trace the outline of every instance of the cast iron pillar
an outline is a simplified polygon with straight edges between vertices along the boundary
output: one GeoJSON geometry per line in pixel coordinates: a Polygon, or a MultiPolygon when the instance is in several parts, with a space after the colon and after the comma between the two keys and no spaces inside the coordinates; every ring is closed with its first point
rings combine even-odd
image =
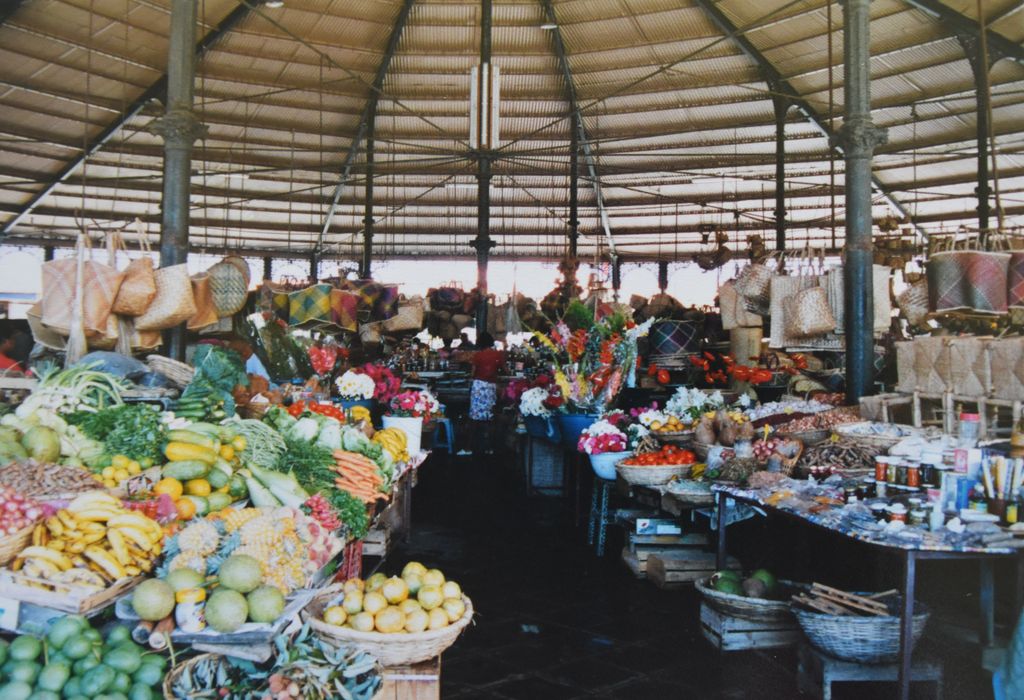
{"type": "MultiPolygon", "coordinates": [[[[478,226],[477,237],[470,243],[476,251],[477,265],[477,287],[481,300],[477,307],[475,325],[478,338],[487,329],[488,264],[490,251],[496,244],[491,240],[489,232],[491,167],[494,154],[482,138],[478,155],[478,226]]],[[[480,81],[486,80],[483,68],[491,63],[492,0],[482,0],[480,57],[481,69],[478,73],[480,81]]],[[[488,114],[482,103],[479,108],[480,120],[485,120],[488,114]]],[[[482,82],[478,94],[483,94],[482,82]]]]}
{"type": "Polygon", "coordinates": [[[621,289],[621,275],[622,257],[616,256],[611,265],[611,273],[612,287],[616,300],[618,296],[618,293],[621,289]]]}
{"type": "Polygon", "coordinates": [[[837,137],[845,157],[845,289],[846,397],[848,403],[854,404],[873,390],[874,368],[873,329],[874,321],[872,272],[873,254],[872,229],[872,158],[875,147],[886,142],[886,133],[872,123],[870,108],[870,0],[845,0],[843,7],[844,19],[844,61],[845,73],[844,96],[845,110],[844,123],[837,137]]]}
{"type": "Polygon", "coordinates": [[[989,74],[993,62],[985,55],[980,38],[974,35],[960,34],[958,38],[965,52],[975,78],[976,100],[977,182],[975,191],[977,198],[978,227],[982,237],[986,237],[989,231],[991,210],[990,199],[992,191],[989,182],[990,176],[989,172],[990,106],[989,74]]]}
{"type": "Polygon", "coordinates": [[[578,253],[579,224],[578,213],[579,155],[579,134],[577,128],[572,128],[570,136],[570,170],[569,193],[569,219],[568,254],[571,259],[576,260],[578,253]]]}
{"type": "Polygon", "coordinates": [[[54,260],[55,254],[55,247],[52,245],[47,245],[43,247],[43,253],[44,261],[47,262],[54,260]]]}
{"type": "MultiPolygon", "coordinates": [[[[189,242],[189,200],[191,176],[191,158],[194,141],[203,135],[204,130],[193,111],[195,62],[195,45],[197,0],[172,0],[168,57],[166,110],[164,116],[151,125],[151,130],[164,139],[164,159],[160,256],[161,268],[187,262],[189,242]]],[[[183,361],[185,349],[185,326],[183,324],[165,333],[168,357],[183,361]]]]}
{"type": "Polygon", "coordinates": [[[781,251],[785,250],[786,215],[785,196],[786,116],[791,105],[791,100],[781,94],[783,88],[775,82],[769,82],[769,88],[773,93],[773,102],[776,132],[775,143],[776,147],[775,170],[775,245],[777,250],[781,251]]]}
{"type": "Polygon", "coordinates": [[[269,282],[272,278],[272,274],[273,258],[269,256],[263,257],[263,279],[269,282]]]}
{"type": "Polygon", "coordinates": [[[375,144],[374,140],[376,103],[374,103],[374,109],[370,111],[367,127],[366,146],[366,162],[364,216],[363,220],[364,228],[364,237],[362,255],[360,267],[360,278],[365,279],[371,279],[374,227],[374,160],[375,144]]]}

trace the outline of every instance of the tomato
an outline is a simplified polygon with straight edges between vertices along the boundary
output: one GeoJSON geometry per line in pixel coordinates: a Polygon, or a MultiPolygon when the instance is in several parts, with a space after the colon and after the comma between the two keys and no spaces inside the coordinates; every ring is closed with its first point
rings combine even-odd
{"type": "Polygon", "coordinates": [[[658,368],[656,364],[652,363],[648,366],[647,375],[653,378],[658,372],[658,368]]]}
{"type": "Polygon", "coordinates": [[[671,379],[671,376],[668,370],[664,369],[657,370],[657,379],[658,383],[664,385],[669,383],[671,379]]]}

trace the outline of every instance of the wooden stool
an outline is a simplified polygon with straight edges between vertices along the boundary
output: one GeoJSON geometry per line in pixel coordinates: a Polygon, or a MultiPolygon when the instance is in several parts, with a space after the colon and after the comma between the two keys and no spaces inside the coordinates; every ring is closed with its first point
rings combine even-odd
{"type": "MultiPolygon", "coordinates": [[[[899,671],[898,664],[861,664],[835,659],[814,649],[807,645],[802,645],[798,655],[798,688],[800,692],[815,695],[825,700],[830,700],[832,696],[831,687],[834,682],[850,681],[867,682],[897,682],[899,671]]],[[[942,666],[936,662],[925,660],[914,662],[911,668],[910,681],[935,683],[935,699],[942,700],[942,666]]]]}

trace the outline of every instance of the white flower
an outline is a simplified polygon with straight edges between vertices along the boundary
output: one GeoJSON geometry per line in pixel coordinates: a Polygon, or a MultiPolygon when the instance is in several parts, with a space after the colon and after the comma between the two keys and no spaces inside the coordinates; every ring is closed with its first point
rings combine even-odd
{"type": "Polygon", "coordinates": [[[665,413],[657,410],[650,409],[641,413],[638,417],[639,422],[644,426],[649,428],[651,426],[656,422],[663,425],[667,421],[668,417],[665,413]]]}
{"type": "Polygon", "coordinates": [[[339,397],[348,400],[355,400],[368,399],[373,397],[375,389],[375,382],[369,375],[349,370],[336,380],[336,385],[339,397]]]}
{"type": "Polygon", "coordinates": [[[748,394],[744,393],[739,398],[737,402],[740,407],[745,410],[750,407],[751,402],[751,398],[748,394]]]}
{"type": "Polygon", "coordinates": [[[535,416],[546,417],[551,415],[551,411],[543,405],[543,402],[548,399],[549,395],[547,390],[542,387],[535,387],[525,391],[521,396],[520,401],[520,412],[525,416],[535,416]]]}

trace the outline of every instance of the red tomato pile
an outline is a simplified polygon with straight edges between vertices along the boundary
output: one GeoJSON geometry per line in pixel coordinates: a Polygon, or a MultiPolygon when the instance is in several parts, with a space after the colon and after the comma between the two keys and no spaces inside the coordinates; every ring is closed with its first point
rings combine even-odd
{"type": "Polygon", "coordinates": [[[333,404],[326,404],[313,402],[309,403],[302,401],[297,401],[290,406],[287,410],[290,415],[297,418],[304,412],[308,411],[332,418],[342,423],[346,422],[345,410],[342,408],[333,404]]]}
{"type": "Polygon", "coordinates": [[[666,444],[657,452],[639,454],[622,461],[621,464],[629,466],[653,466],[676,465],[688,465],[696,462],[696,456],[694,452],[679,447],[673,444],[666,444]]]}

